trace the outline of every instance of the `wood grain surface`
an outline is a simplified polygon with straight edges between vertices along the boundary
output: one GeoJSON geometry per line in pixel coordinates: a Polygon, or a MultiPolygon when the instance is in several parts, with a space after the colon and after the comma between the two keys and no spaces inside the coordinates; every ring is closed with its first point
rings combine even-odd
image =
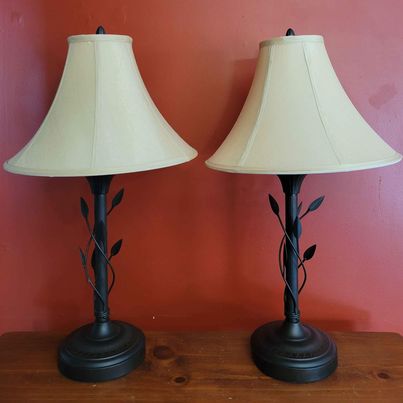
{"type": "Polygon", "coordinates": [[[143,365],[125,377],[117,380],[101,383],[82,383],[69,380],[60,375],[56,366],[56,347],[63,337],[61,333],[33,333],[20,332],[3,334],[0,338],[0,402],[18,401],[59,402],[183,402],[304,402],[403,402],[403,337],[393,333],[332,333],[339,350],[339,367],[333,375],[320,382],[301,385],[284,383],[262,375],[251,362],[249,348],[249,334],[245,332],[221,332],[175,333],[147,332],[147,355],[143,365]]]}

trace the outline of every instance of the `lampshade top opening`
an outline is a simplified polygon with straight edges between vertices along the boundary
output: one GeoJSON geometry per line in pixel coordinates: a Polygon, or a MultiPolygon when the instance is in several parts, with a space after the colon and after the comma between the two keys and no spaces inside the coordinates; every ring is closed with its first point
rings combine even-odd
{"type": "Polygon", "coordinates": [[[110,42],[108,41],[117,42],[127,42],[132,43],[132,39],[131,37],[126,35],[108,34],[80,34],[82,35],[78,35],[68,36],[67,40],[69,44],[79,42],[110,42]]]}
{"type": "Polygon", "coordinates": [[[293,44],[301,42],[322,42],[323,44],[323,36],[319,35],[291,35],[287,36],[284,36],[276,37],[266,40],[260,42],[259,46],[260,48],[274,44],[283,44],[281,45],[293,44]]]}

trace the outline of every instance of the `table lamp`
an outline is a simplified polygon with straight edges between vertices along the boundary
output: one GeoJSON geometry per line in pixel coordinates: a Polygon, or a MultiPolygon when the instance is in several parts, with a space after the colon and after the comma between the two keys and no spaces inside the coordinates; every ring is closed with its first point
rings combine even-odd
{"type": "Polygon", "coordinates": [[[54,177],[87,177],[94,198],[94,223],[90,224],[88,203],[81,197],[81,212],[89,232],[87,245],[80,251],[82,264],[86,279],[92,288],[95,320],[71,333],[60,346],[58,357],[59,370],[66,376],[75,380],[92,382],[110,380],[124,375],[139,365],[144,359],[145,339],[141,330],[125,322],[110,320],[108,298],[114,284],[115,273],[111,260],[119,251],[123,241],[117,241],[109,250],[107,246],[107,217],[122,200],[123,189],[119,191],[107,207],[107,195],[113,175],[162,168],[186,162],[194,158],[198,153],[185,143],[166,122],[151,99],[141,78],[133,53],[131,37],[122,35],[107,35],[100,26],[95,35],[77,35],[68,38],[68,55],[60,84],[50,110],[36,134],[22,150],[4,164],[5,170],[17,174],[54,177]],[[93,253],[89,255],[93,245],[93,253]]]}
{"type": "Polygon", "coordinates": [[[267,174],[278,175],[285,195],[285,224],[281,218],[280,208],[273,196],[269,195],[269,204],[284,231],[279,250],[279,270],[285,285],[284,298],[284,320],[267,323],[255,330],[251,338],[252,357],[257,367],[265,374],[284,381],[300,383],[317,381],[330,375],[337,368],[337,349],[333,340],[325,333],[314,327],[301,323],[298,296],[306,282],[306,262],[312,258],[317,246],[312,244],[302,255],[299,249],[299,240],[301,233],[301,220],[309,213],[317,209],[323,201],[323,197],[316,198],[304,211],[297,197],[306,174],[341,172],[381,167],[400,161],[401,157],[374,132],[354,107],[337,78],[327,54],[322,36],[312,35],[295,36],[294,31],[290,28],[284,36],[261,42],[255,75],[251,88],[242,110],[231,132],[215,153],[206,163],[209,168],[232,173],[267,174]]]}

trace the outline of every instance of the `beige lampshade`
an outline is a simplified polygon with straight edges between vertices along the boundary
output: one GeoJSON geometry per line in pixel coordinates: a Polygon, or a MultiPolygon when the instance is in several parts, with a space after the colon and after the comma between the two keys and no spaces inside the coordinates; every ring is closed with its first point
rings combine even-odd
{"type": "Polygon", "coordinates": [[[276,38],[261,43],[254,80],[243,108],[231,132],[216,152],[206,163],[210,168],[231,172],[265,174],[297,174],[320,173],[348,171],[379,167],[399,162],[402,157],[380,138],[371,128],[355,108],[342,87],[332,67],[321,36],[311,35],[307,36],[288,36],[276,38]]]}
{"type": "Polygon", "coordinates": [[[16,155],[3,165],[6,170],[19,174],[45,176],[86,176],[124,173],[154,169],[179,164],[193,159],[198,153],[183,141],[162,117],[146,90],[137,66],[132,49],[132,40],[129,36],[115,35],[80,35],[68,37],[69,48],[64,71],[59,87],[52,105],[40,128],[28,144],[16,155]]]}

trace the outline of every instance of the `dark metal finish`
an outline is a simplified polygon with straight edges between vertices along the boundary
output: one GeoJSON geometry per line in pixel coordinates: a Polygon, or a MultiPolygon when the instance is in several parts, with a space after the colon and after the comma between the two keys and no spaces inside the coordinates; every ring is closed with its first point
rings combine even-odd
{"type": "Polygon", "coordinates": [[[280,179],[285,197],[285,232],[289,235],[285,241],[284,260],[284,264],[286,268],[285,273],[285,277],[289,285],[285,287],[284,295],[286,320],[291,323],[298,323],[300,318],[300,314],[298,306],[298,256],[294,251],[299,252],[298,241],[298,237],[295,225],[298,214],[298,194],[303,181],[306,175],[280,175],[279,178],[280,179]]]}
{"type": "Polygon", "coordinates": [[[92,337],[97,338],[110,337],[113,333],[109,318],[108,293],[108,270],[107,261],[104,256],[108,254],[107,243],[107,208],[106,197],[113,176],[94,176],[87,178],[94,198],[94,235],[97,243],[94,250],[95,268],[94,267],[95,277],[95,285],[98,292],[94,293],[94,310],[95,322],[92,331],[92,337]],[[98,293],[101,297],[102,298],[98,298],[98,293]]]}
{"type": "Polygon", "coordinates": [[[317,381],[325,378],[334,372],[337,367],[337,352],[335,343],[329,336],[312,326],[298,324],[298,332],[302,332],[301,336],[297,339],[293,333],[295,324],[292,325],[286,322],[276,321],[264,325],[255,330],[251,337],[252,357],[257,367],[265,374],[274,378],[284,381],[296,383],[307,383],[317,381]]]}
{"type": "Polygon", "coordinates": [[[286,36],[295,36],[295,31],[291,28],[289,28],[286,32],[286,36]]]}
{"type": "Polygon", "coordinates": [[[300,383],[313,382],[329,376],[337,367],[337,351],[335,343],[328,335],[313,327],[301,323],[298,296],[306,283],[306,273],[305,262],[313,257],[317,245],[310,246],[304,253],[302,259],[299,253],[299,239],[302,230],[301,219],[309,213],[317,209],[325,197],[319,197],[310,204],[305,213],[300,216],[301,204],[298,203],[298,195],[305,175],[279,175],[285,197],[285,226],[280,218],[280,211],[277,201],[269,194],[270,206],[277,217],[284,232],[280,245],[279,255],[280,271],[285,284],[284,299],[284,308],[285,320],[266,324],[256,329],[251,338],[252,357],[257,367],[268,376],[286,381],[300,383]],[[303,271],[305,277],[302,284],[299,288],[298,272],[300,267],[303,271]]]}
{"type": "Polygon", "coordinates": [[[109,380],[125,375],[144,361],[145,348],[145,337],[141,330],[127,323],[118,321],[110,321],[109,314],[108,296],[115,280],[114,271],[110,261],[120,250],[122,240],[117,241],[112,247],[108,257],[107,238],[107,215],[121,202],[123,195],[123,189],[118,192],[113,199],[111,207],[107,209],[107,194],[113,176],[94,176],[86,178],[90,185],[94,200],[94,226],[90,225],[88,217],[89,210],[86,201],[81,197],[81,212],[85,220],[90,236],[85,251],[80,250],[82,262],[86,277],[93,290],[95,320],[92,324],[88,324],[76,330],[67,337],[60,347],[58,365],[61,372],[66,376],[75,380],[92,382],[109,380]],[[90,245],[94,241],[94,250],[91,262],[94,272],[94,281],[90,277],[88,267],[88,256],[90,245]],[[109,287],[108,274],[108,266],[113,274],[112,283],[109,287]]]}
{"type": "Polygon", "coordinates": [[[59,352],[58,368],[63,375],[74,380],[85,382],[97,382],[106,381],[122,377],[137,367],[144,361],[145,351],[145,338],[143,332],[139,329],[125,322],[113,321],[111,324],[115,331],[114,336],[106,339],[95,339],[92,337],[93,325],[89,324],[77,329],[68,336],[60,347],[59,352]]]}
{"type": "Polygon", "coordinates": [[[103,26],[99,26],[96,31],[96,34],[106,34],[106,32],[103,26]]]}

